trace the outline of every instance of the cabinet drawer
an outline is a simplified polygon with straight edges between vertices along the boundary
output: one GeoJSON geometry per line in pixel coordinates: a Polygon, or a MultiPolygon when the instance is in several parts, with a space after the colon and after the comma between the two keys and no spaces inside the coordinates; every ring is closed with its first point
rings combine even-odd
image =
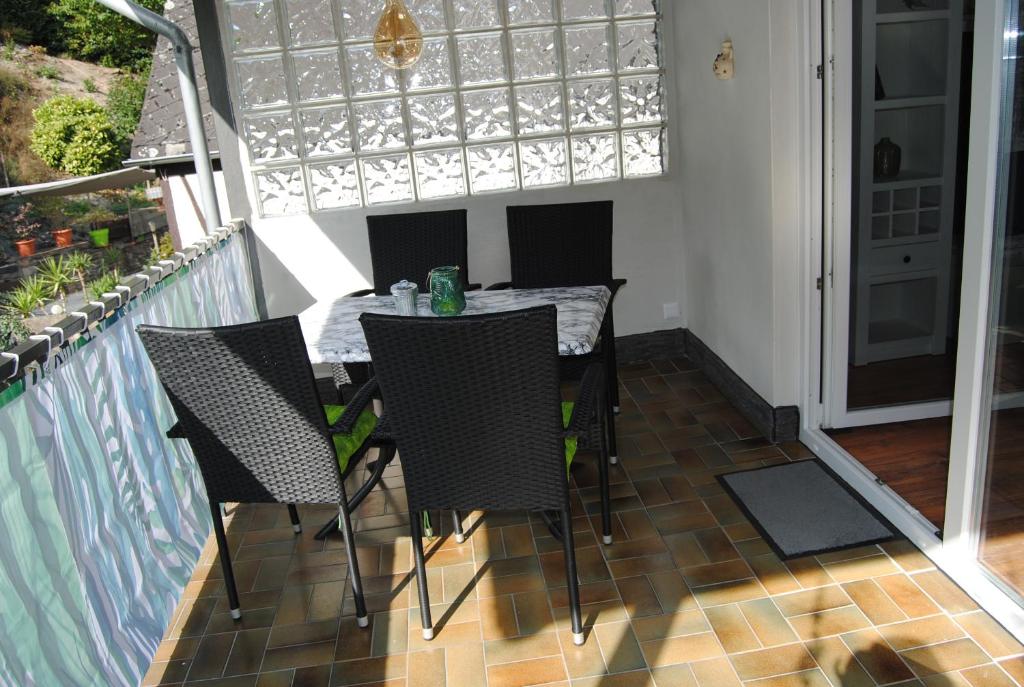
{"type": "Polygon", "coordinates": [[[939,245],[937,242],[882,247],[870,249],[869,270],[871,274],[887,274],[935,269],[938,265],[939,251],[939,245]]]}

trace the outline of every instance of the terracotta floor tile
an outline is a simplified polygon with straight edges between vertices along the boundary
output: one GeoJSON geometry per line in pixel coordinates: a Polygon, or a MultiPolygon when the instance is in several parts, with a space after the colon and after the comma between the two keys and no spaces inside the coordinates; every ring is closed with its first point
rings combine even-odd
{"type": "Polygon", "coordinates": [[[790,617],[789,622],[800,638],[805,641],[851,632],[871,626],[870,622],[857,607],[852,605],[843,607],[819,611],[803,615],[790,617]]]}
{"type": "Polygon", "coordinates": [[[815,659],[818,665],[833,684],[843,687],[874,687],[875,682],[842,640],[836,636],[807,642],[805,646],[815,659]]]}
{"type": "Polygon", "coordinates": [[[408,655],[408,672],[407,681],[408,687],[445,687],[447,682],[446,663],[446,655],[444,647],[430,650],[413,652],[408,655]]]}
{"type": "Polygon", "coordinates": [[[990,616],[983,611],[978,611],[960,615],[955,617],[956,622],[993,658],[1000,658],[1024,653],[1024,646],[1011,635],[990,616]]]}
{"type": "Polygon", "coordinates": [[[706,610],[706,615],[716,635],[727,653],[734,653],[762,648],[761,644],[738,606],[733,604],[724,606],[717,606],[706,610]]]}
{"type": "Polygon", "coordinates": [[[649,667],[654,667],[685,663],[722,656],[724,652],[716,636],[713,632],[641,642],[641,648],[649,667]]]}
{"type": "Polygon", "coordinates": [[[768,647],[795,642],[798,638],[771,599],[760,599],[740,603],[739,607],[755,635],[764,647],[768,647]]]}
{"type": "Polygon", "coordinates": [[[954,614],[978,609],[977,604],[942,572],[938,570],[932,570],[913,574],[912,578],[918,586],[926,592],[934,601],[942,606],[947,611],[954,614]]]}
{"type": "Polygon", "coordinates": [[[749,687],[831,687],[829,681],[825,676],[820,669],[816,669],[791,673],[787,675],[767,678],[753,681],[746,683],[749,687]]]}
{"type": "MultiPolygon", "coordinates": [[[[739,687],[740,681],[732,664],[726,657],[690,663],[689,667],[693,673],[699,687],[739,687]]],[[[659,683],[658,687],[662,687],[659,683]]]]}
{"type": "Polygon", "coordinates": [[[635,633],[629,622],[603,624],[596,626],[588,643],[596,638],[602,652],[608,672],[617,673],[641,669],[646,667],[645,660],[635,633]]]}
{"type": "Polygon", "coordinates": [[[484,654],[486,666],[502,663],[510,663],[534,658],[558,655],[560,651],[559,639],[556,632],[546,632],[546,633],[506,639],[491,640],[484,643],[484,654]]]}
{"type": "Polygon", "coordinates": [[[986,655],[976,643],[969,639],[956,639],[948,642],[901,652],[901,656],[918,676],[964,669],[990,662],[990,658],[986,655]]]}
{"type": "Polygon", "coordinates": [[[876,578],[875,581],[908,617],[914,618],[932,615],[940,611],[939,607],[918,587],[909,576],[901,574],[876,578]]]}
{"type": "Polygon", "coordinates": [[[598,677],[576,679],[572,679],[572,687],[663,687],[661,682],[656,683],[654,678],[648,670],[640,670],[598,677]]]}
{"type": "Polygon", "coordinates": [[[560,656],[534,659],[512,663],[487,666],[488,687],[527,687],[535,685],[542,685],[568,679],[562,658],[560,656]]]}
{"type": "Polygon", "coordinates": [[[769,553],[747,558],[746,562],[753,571],[756,577],[770,594],[780,594],[801,589],[801,585],[781,560],[773,553],[769,553]]]}
{"type": "Polygon", "coordinates": [[[853,654],[857,660],[879,684],[884,684],[913,678],[914,674],[875,629],[867,629],[841,636],[843,641],[853,654]]]}
{"type": "Polygon", "coordinates": [[[316,542],[315,527],[333,516],[330,507],[299,507],[307,531],[294,537],[285,507],[272,504],[230,505],[227,531],[244,613],[241,623],[230,618],[214,542],[208,541],[145,681],[178,684],[188,675],[208,687],[434,687],[517,687],[740,687],[737,667],[749,684],[761,687],[873,687],[876,681],[888,687],[1004,687],[1013,675],[1024,685],[1024,649],[905,539],[782,562],[716,479],[720,473],[811,456],[801,443],[770,445],[688,360],[658,361],[622,368],[621,413],[617,418],[620,464],[610,470],[615,544],[605,547],[594,534],[601,528],[597,454],[581,450],[569,482],[586,644],[572,645],[562,547],[535,513],[470,511],[462,514],[468,541],[456,543],[448,513],[437,514],[437,538],[426,542],[429,592],[436,639],[423,641],[401,463],[388,467],[382,485],[366,498],[357,517],[357,550],[371,615],[369,629],[357,628],[343,539],[338,534],[316,542]],[[922,674],[916,677],[893,646],[922,674]]]}
{"type": "Polygon", "coordinates": [[[892,647],[898,651],[945,642],[966,636],[964,631],[945,615],[937,615],[879,627],[879,631],[892,647]]]}
{"type": "Polygon", "coordinates": [[[702,609],[717,605],[739,602],[766,597],[767,593],[756,579],[749,579],[698,588],[693,593],[702,609]]]}
{"type": "Polygon", "coordinates": [[[963,670],[961,674],[968,683],[973,687],[1016,687],[1016,683],[1000,668],[994,664],[989,664],[963,670]]]}
{"type": "Polygon", "coordinates": [[[745,681],[776,676],[815,668],[816,664],[812,656],[801,643],[759,650],[729,657],[740,679],[745,681]]]}
{"type": "Polygon", "coordinates": [[[876,584],[874,580],[868,579],[843,584],[842,588],[873,624],[878,625],[886,624],[905,620],[907,617],[887,594],[876,584]]]}
{"type": "Polygon", "coordinates": [[[849,605],[853,602],[839,585],[833,585],[826,587],[820,587],[816,589],[774,596],[773,599],[780,610],[786,617],[801,615],[849,605]]]}

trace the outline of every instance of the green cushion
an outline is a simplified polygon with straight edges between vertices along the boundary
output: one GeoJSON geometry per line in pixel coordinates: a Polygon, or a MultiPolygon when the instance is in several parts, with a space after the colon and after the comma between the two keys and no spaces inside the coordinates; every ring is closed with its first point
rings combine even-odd
{"type": "MultiPolygon", "coordinates": [[[[565,444],[566,467],[568,472],[577,450],[578,441],[577,437],[565,437],[565,444]]],[[[563,427],[568,428],[574,407],[574,402],[562,402],[562,411],[563,427]]]]}
{"type": "MultiPolygon", "coordinates": [[[[374,430],[378,420],[377,416],[369,410],[364,410],[359,416],[351,434],[336,434],[332,436],[340,468],[342,472],[346,470],[350,459],[374,430]]],[[[331,405],[325,405],[324,408],[328,425],[332,425],[339,420],[345,410],[345,406],[331,405]]]]}

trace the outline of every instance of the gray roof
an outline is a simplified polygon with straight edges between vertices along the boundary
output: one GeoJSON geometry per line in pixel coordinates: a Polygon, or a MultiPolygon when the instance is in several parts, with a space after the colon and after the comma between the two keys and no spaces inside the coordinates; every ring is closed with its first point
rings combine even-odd
{"type": "MultiPolygon", "coordinates": [[[[133,138],[130,160],[127,164],[156,165],[161,158],[166,163],[191,159],[192,152],[187,130],[172,45],[168,39],[160,36],[154,50],[152,71],[150,75],[140,121],[133,138]]],[[[215,154],[218,149],[203,61],[200,53],[196,21],[192,0],[169,0],[165,3],[164,16],[181,27],[187,35],[194,49],[193,55],[197,76],[200,102],[210,151],[215,154]]]]}

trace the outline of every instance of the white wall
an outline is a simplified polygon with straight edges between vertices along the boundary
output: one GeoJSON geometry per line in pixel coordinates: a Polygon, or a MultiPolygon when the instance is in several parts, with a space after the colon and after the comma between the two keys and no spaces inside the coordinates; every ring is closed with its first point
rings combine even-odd
{"type": "MultiPolygon", "coordinates": [[[[169,177],[163,182],[165,204],[173,215],[174,227],[178,247],[190,245],[206,235],[203,222],[202,207],[202,198],[197,174],[169,177]]],[[[223,172],[218,171],[213,174],[222,216],[221,220],[218,224],[222,223],[230,217],[228,199],[223,172]]]]}
{"type": "Polygon", "coordinates": [[[803,36],[799,29],[801,0],[688,0],[675,3],[676,61],[674,71],[679,97],[680,138],[674,151],[680,167],[680,193],[682,198],[683,268],[689,328],[766,400],[777,406],[798,402],[798,329],[800,157],[807,133],[800,130],[800,95],[798,91],[803,36]],[[736,71],[734,80],[718,81],[710,68],[722,40],[728,38],[735,44],[736,71]]]}
{"type": "Polygon", "coordinates": [[[684,326],[683,317],[664,320],[662,303],[683,303],[682,245],[678,221],[680,210],[677,177],[670,177],[541,191],[473,197],[447,202],[372,208],[302,216],[253,220],[269,315],[274,316],[299,312],[317,299],[332,298],[370,285],[371,271],[365,217],[370,214],[468,208],[469,278],[484,285],[508,279],[509,271],[505,210],[507,205],[612,199],[615,203],[614,254],[614,275],[630,280],[616,300],[616,327],[618,336],[684,326]]]}

